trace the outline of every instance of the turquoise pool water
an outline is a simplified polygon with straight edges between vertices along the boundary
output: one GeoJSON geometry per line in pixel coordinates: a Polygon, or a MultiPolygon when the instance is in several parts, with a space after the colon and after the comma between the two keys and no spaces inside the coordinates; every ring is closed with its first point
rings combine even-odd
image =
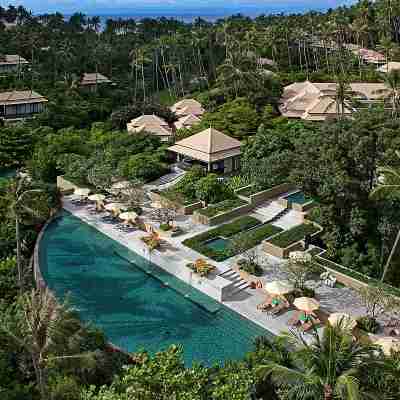
{"type": "Polygon", "coordinates": [[[6,169],[0,168],[0,185],[5,184],[10,178],[15,177],[16,173],[16,170],[14,169],[6,169]]]}
{"type": "Polygon", "coordinates": [[[288,200],[289,204],[295,203],[300,204],[304,204],[310,201],[311,201],[311,199],[306,197],[302,191],[298,191],[298,192],[293,193],[285,197],[286,200],[288,200]]]}
{"type": "Polygon", "coordinates": [[[222,251],[228,248],[230,244],[230,241],[226,239],[219,237],[220,238],[213,239],[205,243],[206,247],[208,247],[211,249],[219,251],[222,251]]]}
{"type": "Polygon", "coordinates": [[[267,331],[167,273],[137,254],[129,250],[68,213],[63,213],[61,217],[52,222],[44,233],[39,254],[42,273],[48,285],[59,298],[63,298],[69,293],[70,302],[79,312],[83,320],[93,323],[105,332],[110,342],[128,351],[135,351],[145,349],[152,353],[162,350],[173,344],[183,344],[185,361],[189,366],[194,360],[209,365],[232,359],[239,359],[252,348],[252,343],[258,335],[272,335],[267,331]]]}

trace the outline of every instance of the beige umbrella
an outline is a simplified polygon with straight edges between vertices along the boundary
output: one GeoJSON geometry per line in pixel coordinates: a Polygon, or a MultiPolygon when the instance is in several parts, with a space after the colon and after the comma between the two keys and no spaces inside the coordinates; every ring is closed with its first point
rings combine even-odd
{"type": "Polygon", "coordinates": [[[91,195],[87,198],[91,201],[100,202],[104,201],[105,197],[104,195],[100,194],[94,194],[92,195],[91,195]]]}
{"type": "Polygon", "coordinates": [[[116,183],[111,186],[111,189],[115,190],[119,190],[124,189],[128,187],[129,187],[130,183],[129,181],[121,181],[116,183]]]}
{"type": "Polygon", "coordinates": [[[105,205],[105,209],[114,213],[120,212],[122,209],[126,208],[123,204],[119,203],[110,203],[105,205]]]}
{"type": "Polygon", "coordinates": [[[396,352],[400,351],[400,340],[392,337],[383,337],[374,342],[375,344],[381,346],[383,351],[385,355],[390,355],[392,350],[396,352]]]}
{"type": "Polygon", "coordinates": [[[124,212],[119,215],[119,218],[128,222],[134,222],[138,216],[137,213],[133,212],[124,212]]]}
{"type": "Polygon", "coordinates": [[[320,305],[318,301],[313,298],[305,297],[300,297],[295,299],[293,303],[295,307],[302,311],[308,312],[309,313],[313,311],[318,309],[320,305]]]}
{"type": "Polygon", "coordinates": [[[352,317],[349,314],[338,312],[337,313],[333,313],[329,316],[328,320],[331,325],[331,326],[335,326],[340,325],[342,328],[352,330],[357,326],[357,321],[352,317]]]}
{"type": "Polygon", "coordinates": [[[164,207],[158,202],[153,202],[152,204],[151,202],[151,206],[152,208],[156,208],[160,209],[164,207]]]}
{"type": "Polygon", "coordinates": [[[266,284],[264,287],[270,294],[277,295],[283,295],[288,293],[294,290],[294,287],[289,282],[285,281],[274,281],[266,284]]]}
{"type": "Polygon", "coordinates": [[[76,190],[75,188],[74,194],[75,194],[81,197],[87,197],[89,195],[90,191],[90,189],[86,188],[77,188],[76,190]]]}

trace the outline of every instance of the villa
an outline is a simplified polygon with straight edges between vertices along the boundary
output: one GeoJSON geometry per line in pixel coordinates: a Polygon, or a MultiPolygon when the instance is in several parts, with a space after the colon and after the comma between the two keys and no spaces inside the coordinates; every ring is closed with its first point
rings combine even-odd
{"type": "Polygon", "coordinates": [[[0,74],[3,73],[17,72],[21,70],[21,68],[29,64],[27,60],[22,57],[18,55],[0,55],[0,74]]]}
{"type": "Polygon", "coordinates": [[[110,84],[113,82],[105,76],[99,73],[84,73],[84,74],[79,84],[79,86],[87,88],[91,91],[94,91],[98,85],[110,84]]]}
{"type": "Polygon", "coordinates": [[[175,129],[188,129],[197,124],[202,120],[193,114],[190,114],[179,118],[179,120],[174,123],[175,129]]]}
{"type": "Polygon", "coordinates": [[[33,115],[43,111],[48,100],[41,95],[33,91],[14,91],[10,92],[6,92],[0,93],[0,118],[9,119],[19,119],[32,117],[33,115]]]}
{"type": "Polygon", "coordinates": [[[191,164],[199,164],[205,167],[208,172],[229,173],[240,169],[241,146],[241,142],[213,128],[209,128],[201,132],[177,142],[174,146],[168,147],[170,151],[176,153],[178,161],[182,161],[191,164]]]}
{"type": "Polygon", "coordinates": [[[130,134],[136,133],[146,132],[159,137],[162,141],[166,141],[170,140],[173,134],[172,130],[166,121],[159,117],[153,114],[154,115],[143,115],[135,119],[131,120],[131,122],[127,124],[127,129],[130,134]]]}
{"type": "Polygon", "coordinates": [[[377,51],[363,48],[361,48],[357,50],[353,50],[353,53],[361,58],[364,63],[368,64],[381,65],[385,63],[386,63],[386,59],[385,55],[377,51]]]}
{"type": "Polygon", "coordinates": [[[395,70],[400,70],[400,62],[390,62],[388,63],[383,65],[378,68],[377,71],[383,73],[387,73],[391,72],[395,70]]]}
{"type": "MultiPolygon", "coordinates": [[[[283,116],[289,118],[303,119],[309,121],[324,121],[328,119],[336,117],[338,106],[336,100],[336,83],[314,83],[307,81],[303,82],[297,82],[285,87],[281,101],[280,111],[283,116]]],[[[361,105],[367,106],[375,102],[382,101],[387,90],[386,86],[382,83],[351,83],[350,86],[354,96],[354,100],[361,105]]],[[[349,116],[354,110],[354,105],[347,103],[344,113],[349,116]]]]}
{"type": "Polygon", "coordinates": [[[184,116],[193,115],[197,117],[198,117],[202,116],[205,112],[205,111],[201,104],[197,100],[193,99],[184,99],[174,104],[170,109],[173,112],[180,117],[184,116]]]}

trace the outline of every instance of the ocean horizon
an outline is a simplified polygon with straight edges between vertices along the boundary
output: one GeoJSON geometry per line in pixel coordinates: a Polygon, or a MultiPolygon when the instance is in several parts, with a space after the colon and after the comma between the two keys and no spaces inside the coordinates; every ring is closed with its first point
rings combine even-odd
{"type": "Polygon", "coordinates": [[[99,16],[103,21],[108,18],[117,19],[127,19],[132,18],[136,20],[147,18],[162,18],[160,17],[173,18],[186,22],[190,22],[199,17],[211,22],[234,15],[239,14],[253,18],[262,15],[299,13],[303,13],[309,11],[323,12],[342,5],[352,5],[356,0],[289,0],[265,2],[262,5],[258,2],[257,4],[242,0],[238,0],[232,4],[227,5],[217,1],[217,3],[212,5],[199,7],[184,5],[168,3],[164,5],[140,6],[134,9],[110,9],[101,7],[93,9],[86,8],[78,9],[64,13],[64,15],[69,16],[76,12],[81,12],[89,16],[99,16]]]}

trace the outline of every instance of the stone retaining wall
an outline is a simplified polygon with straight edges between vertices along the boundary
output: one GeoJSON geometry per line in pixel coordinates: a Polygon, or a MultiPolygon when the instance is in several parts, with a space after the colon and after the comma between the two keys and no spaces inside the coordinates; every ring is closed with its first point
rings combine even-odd
{"type": "Polygon", "coordinates": [[[286,193],[297,188],[293,184],[284,184],[278,185],[266,190],[250,195],[250,200],[251,204],[255,207],[271,199],[275,198],[284,193],[286,193]]]}

